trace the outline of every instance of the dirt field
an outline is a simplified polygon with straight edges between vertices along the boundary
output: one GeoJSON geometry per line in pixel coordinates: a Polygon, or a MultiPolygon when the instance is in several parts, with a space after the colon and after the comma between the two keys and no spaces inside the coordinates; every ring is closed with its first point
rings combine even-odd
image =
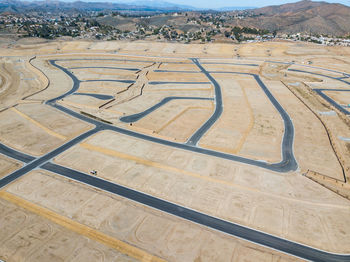
{"type": "Polygon", "coordinates": [[[31,72],[32,67],[29,63],[29,58],[25,57],[21,58],[0,58],[0,76],[1,80],[0,87],[0,110],[2,110],[12,106],[20,100],[36,91],[40,90],[45,84],[41,78],[31,72]]]}
{"type": "Polygon", "coordinates": [[[7,175],[18,169],[22,166],[22,164],[18,162],[3,155],[0,155],[0,178],[2,178],[7,175]]]}
{"type": "Polygon", "coordinates": [[[328,252],[350,254],[350,117],[336,106],[347,109],[350,99],[350,52],[341,47],[326,47],[305,43],[271,42],[236,45],[222,44],[190,44],[111,41],[105,42],[64,41],[54,42],[21,39],[11,47],[11,57],[5,57],[9,51],[5,43],[0,49],[0,101],[0,182],[4,185],[0,190],[0,226],[0,259],[6,261],[85,261],[173,261],[299,261],[295,257],[239,239],[233,234],[226,234],[121,196],[117,192],[109,193],[96,184],[88,185],[80,177],[96,182],[99,177],[111,186],[115,184],[182,206],[233,223],[328,252]],[[52,173],[44,169],[48,164],[66,169],[52,173]],[[324,94],[334,100],[333,104],[321,97],[315,89],[325,89],[324,94]],[[18,173],[20,178],[11,180],[18,173]]]}

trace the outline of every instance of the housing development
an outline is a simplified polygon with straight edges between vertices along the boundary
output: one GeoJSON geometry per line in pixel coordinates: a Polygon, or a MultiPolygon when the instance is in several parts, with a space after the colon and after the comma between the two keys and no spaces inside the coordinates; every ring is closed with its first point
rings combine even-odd
{"type": "Polygon", "coordinates": [[[266,42],[236,43],[179,43],[148,41],[112,41],[26,38],[11,40],[3,36],[0,40],[0,261],[7,261],[270,261],[350,261],[350,48],[345,46],[328,46],[296,40],[290,41],[273,38],[266,42]]]}

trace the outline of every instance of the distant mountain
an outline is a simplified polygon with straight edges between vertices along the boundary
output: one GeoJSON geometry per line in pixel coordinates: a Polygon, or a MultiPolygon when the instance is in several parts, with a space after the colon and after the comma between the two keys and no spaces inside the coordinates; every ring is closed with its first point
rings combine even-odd
{"type": "Polygon", "coordinates": [[[196,10],[197,8],[187,5],[182,5],[174,3],[164,1],[154,0],[137,0],[139,1],[135,1],[126,3],[125,4],[136,6],[144,7],[159,8],[168,9],[172,9],[176,8],[180,10],[180,9],[185,10],[196,10]]]}
{"type": "Polygon", "coordinates": [[[239,21],[239,26],[249,26],[272,31],[277,30],[278,32],[293,33],[303,32],[308,33],[334,35],[333,36],[350,34],[350,7],[340,4],[335,4],[324,2],[317,2],[306,0],[299,2],[274,6],[269,6],[252,10],[252,12],[257,16],[244,19],[239,21]]]}
{"type": "Polygon", "coordinates": [[[273,15],[285,13],[293,13],[298,12],[307,11],[313,8],[328,5],[328,3],[324,2],[316,2],[309,0],[305,0],[297,2],[280,5],[268,6],[256,9],[254,11],[256,14],[273,15]]]}

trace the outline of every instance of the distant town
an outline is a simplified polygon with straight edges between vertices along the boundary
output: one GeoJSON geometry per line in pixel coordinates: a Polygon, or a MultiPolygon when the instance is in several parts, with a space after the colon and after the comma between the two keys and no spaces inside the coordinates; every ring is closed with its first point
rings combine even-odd
{"type": "Polygon", "coordinates": [[[233,24],[232,21],[236,21],[251,17],[259,16],[251,12],[247,11],[223,12],[179,12],[150,15],[147,16],[108,11],[104,12],[91,11],[89,12],[71,12],[37,13],[24,14],[4,13],[0,14],[0,35],[12,35],[18,37],[36,37],[48,39],[55,39],[63,37],[68,37],[76,39],[119,40],[140,40],[163,41],[170,41],[186,43],[227,42],[257,42],[270,41],[275,39],[295,41],[302,41],[311,42],[328,46],[350,46],[350,35],[342,36],[332,36],[313,33],[296,33],[290,34],[276,30],[272,31],[265,29],[258,29],[253,27],[239,26],[233,24]]]}

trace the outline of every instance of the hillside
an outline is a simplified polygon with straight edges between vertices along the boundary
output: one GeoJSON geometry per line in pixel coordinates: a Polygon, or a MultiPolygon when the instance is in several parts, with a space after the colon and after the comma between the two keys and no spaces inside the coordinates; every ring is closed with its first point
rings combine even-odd
{"type": "Polygon", "coordinates": [[[280,32],[291,33],[305,32],[306,33],[312,32],[313,33],[333,35],[345,35],[350,33],[350,7],[340,4],[334,4],[323,2],[316,2],[305,0],[304,1],[276,6],[270,6],[252,10],[255,16],[244,19],[243,21],[239,21],[239,25],[243,26],[252,26],[272,31],[276,30],[280,32]]]}

